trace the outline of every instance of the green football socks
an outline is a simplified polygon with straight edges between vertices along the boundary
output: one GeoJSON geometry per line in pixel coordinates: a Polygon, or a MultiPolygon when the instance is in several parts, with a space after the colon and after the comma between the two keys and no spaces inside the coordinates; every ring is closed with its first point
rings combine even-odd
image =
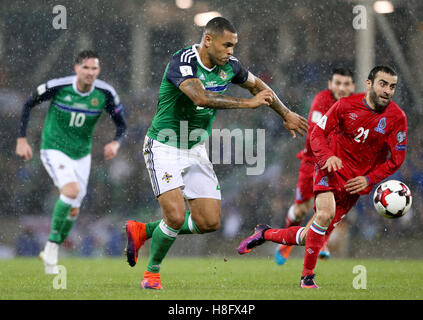
{"type": "MultiPolygon", "coordinates": [[[[196,225],[192,219],[190,211],[186,211],[186,214],[184,223],[178,233],[179,234],[202,234],[202,233],[196,225]]],[[[154,231],[159,224],[160,224],[161,220],[157,220],[152,222],[146,223],[146,234],[148,239],[150,239],[151,238],[154,231]]]]}
{"type": "Polygon", "coordinates": [[[156,273],[160,272],[160,266],[162,261],[165,257],[170,248],[174,242],[179,231],[171,228],[162,220],[161,220],[158,226],[154,230],[152,234],[152,239],[150,249],[150,255],[147,267],[147,270],[150,272],[156,273]]]}
{"type": "Polygon", "coordinates": [[[157,220],[152,222],[146,223],[146,234],[148,239],[150,239],[152,236],[154,231],[159,224],[160,224],[161,220],[157,220]]]}
{"type": "Polygon", "coordinates": [[[61,240],[63,243],[69,234],[77,218],[77,216],[73,217],[69,215],[68,215],[64,222],[63,223],[60,230],[61,240]]]}
{"type": "Polygon", "coordinates": [[[59,244],[63,242],[61,232],[62,226],[66,220],[69,214],[71,209],[71,205],[66,203],[62,200],[61,196],[56,203],[55,205],[51,226],[51,231],[48,240],[54,242],[59,243],[59,244]]]}
{"type": "Polygon", "coordinates": [[[202,233],[195,224],[191,216],[191,215],[190,211],[186,211],[186,214],[184,223],[179,232],[179,234],[200,234],[202,233]]]}
{"type": "Polygon", "coordinates": [[[200,234],[202,233],[195,224],[191,216],[190,211],[186,211],[185,221],[180,230],[176,230],[171,228],[162,220],[157,220],[153,222],[146,223],[146,230],[147,238],[152,238],[150,249],[150,255],[147,267],[148,272],[158,273],[160,270],[160,266],[162,262],[170,248],[173,244],[178,234],[200,234]]]}

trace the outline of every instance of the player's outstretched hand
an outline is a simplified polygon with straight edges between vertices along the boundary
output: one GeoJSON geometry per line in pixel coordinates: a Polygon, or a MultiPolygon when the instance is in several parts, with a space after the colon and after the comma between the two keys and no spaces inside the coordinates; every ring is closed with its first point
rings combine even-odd
{"type": "Polygon", "coordinates": [[[17,155],[24,158],[26,161],[31,159],[33,154],[31,146],[28,143],[26,138],[22,137],[17,139],[16,152],[17,155]]]}
{"type": "Polygon", "coordinates": [[[335,156],[330,156],[326,161],[325,165],[321,168],[322,170],[327,169],[328,171],[329,172],[336,171],[343,168],[342,161],[341,159],[335,156]]]}
{"type": "Polygon", "coordinates": [[[347,181],[345,185],[346,191],[352,194],[354,194],[360,192],[369,186],[368,181],[365,176],[358,176],[354,178],[347,181]]]}
{"type": "Polygon", "coordinates": [[[105,145],[104,150],[104,154],[105,160],[110,160],[114,158],[116,156],[118,151],[120,147],[120,143],[117,141],[113,141],[105,145]]]}
{"type": "Polygon", "coordinates": [[[254,96],[249,100],[249,108],[253,108],[254,109],[262,105],[265,105],[269,106],[273,103],[275,98],[274,93],[271,89],[266,89],[261,91],[254,96]]]}
{"type": "Polygon", "coordinates": [[[294,112],[290,111],[285,116],[284,121],[284,125],[285,127],[290,133],[293,138],[296,138],[296,132],[303,136],[307,133],[308,127],[308,120],[294,112]]]}

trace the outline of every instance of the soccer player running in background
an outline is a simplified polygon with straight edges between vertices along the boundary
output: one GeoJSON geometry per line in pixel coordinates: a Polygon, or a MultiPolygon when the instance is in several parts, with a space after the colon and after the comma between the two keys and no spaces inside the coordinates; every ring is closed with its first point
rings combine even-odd
{"type": "Polygon", "coordinates": [[[319,252],[323,245],[325,238],[347,214],[357,201],[360,195],[369,194],[374,186],[397,171],[405,159],[407,140],[407,119],[402,109],[391,100],[397,85],[397,76],[395,71],[387,66],[376,66],[370,72],[366,81],[367,92],[340,99],[330,109],[320,120],[312,131],[310,142],[313,153],[317,159],[314,184],[315,204],[315,214],[306,227],[295,226],[283,229],[273,229],[266,225],[258,225],[253,235],[243,240],[238,249],[239,254],[248,253],[255,247],[267,241],[271,241],[288,245],[305,245],[304,264],[300,284],[304,288],[318,288],[314,280],[314,272],[319,252]],[[330,141],[326,138],[330,135],[330,141]]]}
{"type": "Polygon", "coordinates": [[[220,227],[221,204],[221,193],[219,184],[207,154],[204,141],[210,136],[212,123],[218,109],[254,109],[262,105],[269,106],[284,119],[284,127],[295,137],[297,133],[304,135],[307,129],[307,120],[287,108],[264,82],[245,69],[233,55],[234,47],[238,41],[237,32],[230,22],[222,17],[217,17],[208,22],[203,33],[201,43],[192,45],[175,53],[166,67],[159,92],[158,108],[145,138],[144,149],[145,160],[154,193],[160,205],[163,219],[147,223],[143,223],[130,220],[126,222],[127,243],[126,252],[129,265],[134,267],[138,258],[138,252],[147,239],[151,238],[150,255],[141,283],[142,288],[161,289],[160,267],[162,262],[175,240],[178,234],[201,234],[215,231],[220,227]],[[254,94],[251,99],[230,97],[223,94],[230,83],[237,84],[254,94]],[[185,199],[190,209],[186,210],[185,199]]]}
{"type": "MultiPolygon", "coordinates": [[[[336,68],[332,70],[328,84],[328,88],[316,94],[314,98],[309,112],[308,121],[309,128],[308,130],[304,149],[297,154],[297,158],[300,159],[300,163],[294,204],[289,209],[285,219],[285,228],[301,225],[304,218],[308,212],[312,209],[314,197],[313,190],[313,180],[315,168],[315,160],[310,145],[310,136],[314,126],[336,101],[343,97],[348,97],[354,92],[355,88],[352,70],[345,68],[336,68]]],[[[275,260],[278,265],[283,265],[288,258],[293,247],[281,244],[275,249],[275,260]]],[[[328,238],[327,236],[325,242],[319,254],[320,258],[330,258],[328,246],[328,238]]]]}
{"type": "Polygon", "coordinates": [[[104,156],[106,160],[114,159],[119,149],[121,141],[126,131],[126,123],[122,113],[123,107],[116,92],[113,87],[97,78],[100,72],[99,56],[94,52],[87,50],[79,53],[74,66],[75,75],[50,80],[38,86],[36,90],[24,103],[19,123],[16,154],[27,160],[31,159],[33,154],[31,146],[27,142],[26,133],[31,111],[37,104],[47,100],[51,100],[43,128],[40,155],[43,165],[55,184],[59,189],[60,195],[55,205],[51,226],[51,231],[44,249],[40,254],[45,266],[45,273],[50,274],[58,274],[57,266],[59,247],[65,240],[79,215],[81,203],[86,193],[90,170],[91,160],[92,137],[95,126],[104,109],[108,112],[116,127],[116,134],[113,141],[104,146],[104,156]]]}

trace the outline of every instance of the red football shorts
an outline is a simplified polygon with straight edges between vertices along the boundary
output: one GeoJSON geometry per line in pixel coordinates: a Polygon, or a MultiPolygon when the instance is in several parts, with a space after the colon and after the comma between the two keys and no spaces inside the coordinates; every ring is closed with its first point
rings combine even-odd
{"type": "Polygon", "coordinates": [[[315,171],[315,167],[314,162],[309,161],[304,159],[301,159],[298,176],[297,184],[296,188],[295,203],[300,204],[305,202],[314,197],[313,188],[313,179],[315,171]]]}
{"type": "MultiPolygon", "coordinates": [[[[318,193],[330,191],[334,193],[336,205],[336,210],[335,215],[331,223],[326,232],[327,237],[331,233],[336,226],[347,214],[356,203],[360,196],[359,194],[351,194],[345,190],[344,186],[347,180],[349,180],[337,172],[333,172],[329,173],[325,170],[320,170],[316,165],[314,184],[314,192],[316,197],[318,193]]],[[[313,210],[316,210],[315,205],[313,210]]]]}

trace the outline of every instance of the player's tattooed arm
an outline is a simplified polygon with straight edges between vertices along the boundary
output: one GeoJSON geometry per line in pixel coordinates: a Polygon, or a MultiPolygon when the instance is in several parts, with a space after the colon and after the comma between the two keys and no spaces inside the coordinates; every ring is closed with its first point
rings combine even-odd
{"type": "Polygon", "coordinates": [[[270,106],[273,110],[279,114],[284,120],[284,125],[286,129],[290,132],[291,136],[295,138],[296,136],[295,132],[299,133],[302,137],[307,132],[308,128],[308,121],[303,117],[292,111],[283,104],[282,102],[270,87],[260,79],[252,74],[251,72],[248,72],[248,79],[240,86],[249,90],[252,95],[257,95],[266,90],[270,90],[272,94],[273,98],[273,102],[270,106]]]}
{"type": "Polygon", "coordinates": [[[259,94],[250,99],[233,97],[228,96],[216,93],[211,91],[207,91],[200,80],[196,78],[191,78],[184,81],[180,84],[179,89],[193,101],[197,106],[218,109],[231,109],[252,108],[256,108],[262,105],[270,105],[273,100],[273,93],[269,90],[264,90],[259,94]]]}
{"type": "Polygon", "coordinates": [[[279,114],[284,119],[286,118],[285,117],[290,111],[282,102],[273,91],[270,87],[259,78],[254,75],[250,72],[248,72],[248,77],[246,81],[242,84],[240,86],[244,88],[249,90],[251,94],[256,95],[260,92],[264,90],[270,90],[272,91],[274,100],[270,107],[279,114]]]}

